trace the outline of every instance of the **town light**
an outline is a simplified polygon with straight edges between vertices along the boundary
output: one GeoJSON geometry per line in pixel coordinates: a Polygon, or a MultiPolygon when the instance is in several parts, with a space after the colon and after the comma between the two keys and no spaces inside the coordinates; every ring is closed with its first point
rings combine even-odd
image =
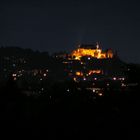
{"type": "Polygon", "coordinates": [[[113,80],[117,80],[117,78],[115,77],[113,77],[113,80]]]}
{"type": "Polygon", "coordinates": [[[16,77],[18,75],[16,74],[12,74],[13,77],[16,77]]]}
{"type": "Polygon", "coordinates": [[[83,73],[78,71],[76,72],[76,76],[83,76],[83,73]]]}

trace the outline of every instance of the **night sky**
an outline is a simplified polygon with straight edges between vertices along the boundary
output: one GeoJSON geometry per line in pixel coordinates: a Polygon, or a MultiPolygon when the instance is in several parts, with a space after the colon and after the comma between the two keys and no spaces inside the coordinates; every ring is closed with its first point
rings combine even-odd
{"type": "Polygon", "coordinates": [[[90,43],[99,42],[99,43],[103,49],[111,48],[118,51],[118,53],[121,59],[127,62],[140,63],[140,2],[133,0],[111,0],[113,1],[105,0],[65,0],[46,0],[20,1],[22,0],[14,1],[10,0],[6,1],[0,3],[0,46],[17,46],[25,48],[29,48],[42,51],[47,51],[51,53],[62,51],[70,51],[74,49],[78,43],[90,43]]]}

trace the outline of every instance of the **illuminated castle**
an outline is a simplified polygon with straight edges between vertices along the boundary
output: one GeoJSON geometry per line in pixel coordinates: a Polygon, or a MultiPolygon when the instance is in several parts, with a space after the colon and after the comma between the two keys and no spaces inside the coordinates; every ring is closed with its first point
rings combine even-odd
{"type": "Polygon", "coordinates": [[[100,48],[98,43],[97,42],[96,47],[93,45],[79,45],[77,49],[73,51],[72,52],[70,55],[72,59],[79,60],[81,60],[82,57],[89,57],[93,58],[102,59],[113,58],[114,54],[112,50],[113,49],[109,49],[103,52],[101,48],[100,48]]]}
{"type": "Polygon", "coordinates": [[[112,49],[108,49],[104,51],[100,48],[99,44],[97,43],[96,45],[84,44],[80,45],[74,50],[69,54],[67,54],[67,57],[63,57],[63,63],[64,63],[66,67],[65,71],[67,72],[68,76],[72,78],[75,81],[94,81],[98,80],[100,81],[106,79],[122,79],[122,76],[124,80],[124,78],[123,67],[124,69],[124,64],[114,52],[112,49]]]}

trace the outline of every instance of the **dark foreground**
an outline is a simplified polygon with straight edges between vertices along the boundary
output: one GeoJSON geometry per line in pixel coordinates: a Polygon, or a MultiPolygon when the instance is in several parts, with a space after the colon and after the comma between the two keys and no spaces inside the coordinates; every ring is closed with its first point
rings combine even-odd
{"type": "Polygon", "coordinates": [[[1,126],[0,135],[1,137],[4,136],[4,138],[9,137],[16,137],[20,139],[29,137],[36,138],[40,138],[44,137],[47,139],[111,139],[115,140],[122,139],[139,139],[140,121],[140,108],[139,110],[140,102],[140,96],[139,94],[140,90],[138,86],[132,90],[115,92],[116,91],[104,91],[103,96],[99,97],[95,97],[89,92],[83,89],[80,91],[78,91],[73,87],[67,91],[63,90],[64,89],[58,90],[56,86],[49,94],[43,94],[39,96],[27,96],[19,90],[13,86],[9,87],[1,88],[0,103],[0,128],[1,126]]]}

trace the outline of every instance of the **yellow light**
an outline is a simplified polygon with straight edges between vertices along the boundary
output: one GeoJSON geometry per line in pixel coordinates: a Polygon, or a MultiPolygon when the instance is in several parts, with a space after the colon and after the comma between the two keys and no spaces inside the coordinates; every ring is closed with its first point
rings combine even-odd
{"type": "Polygon", "coordinates": [[[101,70],[90,70],[88,74],[90,75],[93,74],[100,74],[101,72],[101,70]]]}
{"type": "Polygon", "coordinates": [[[87,56],[89,57],[87,58],[94,57],[100,59],[105,58],[106,58],[106,57],[105,53],[102,53],[102,50],[98,48],[94,49],[90,49],[78,48],[78,49],[73,51],[71,55],[71,57],[72,55],[75,60],[79,60],[82,58],[80,57],[87,56]]]}
{"type": "Polygon", "coordinates": [[[73,79],[76,83],[77,81],[76,77],[75,76],[73,79]]]}
{"type": "Polygon", "coordinates": [[[99,47],[99,43],[98,45],[97,43],[96,48],[80,48],[80,44],[79,47],[75,50],[69,55],[71,59],[77,60],[81,60],[81,58],[85,56],[88,57],[89,61],[91,57],[99,59],[113,58],[114,55],[112,50],[110,49],[106,51],[103,52],[101,48],[99,47]]]}
{"type": "Polygon", "coordinates": [[[76,73],[77,76],[83,76],[83,73],[78,71],[76,73]]]}

